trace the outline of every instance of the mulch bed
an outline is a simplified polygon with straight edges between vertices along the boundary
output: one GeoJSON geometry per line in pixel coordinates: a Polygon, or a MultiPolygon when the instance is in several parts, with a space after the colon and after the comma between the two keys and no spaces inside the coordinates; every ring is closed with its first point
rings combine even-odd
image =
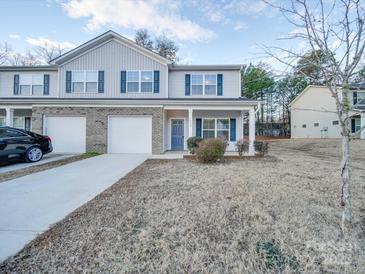
{"type": "Polygon", "coordinates": [[[75,156],[71,156],[71,157],[42,164],[24,168],[12,171],[6,172],[0,174],[0,183],[13,179],[21,177],[35,173],[65,165],[74,162],[92,157],[97,155],[91,154],[84,153],[86,154],[84,154],[79,155],[75,156]]]}

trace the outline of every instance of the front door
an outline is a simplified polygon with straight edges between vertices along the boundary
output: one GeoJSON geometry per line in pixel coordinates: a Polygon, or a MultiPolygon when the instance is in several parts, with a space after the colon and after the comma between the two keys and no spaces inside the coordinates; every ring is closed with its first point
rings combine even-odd
{"type": "Polygon", "coordinates": [[[174,119],[172,120],[171,121],[171,150],[183,150],[184,148],[184,120],[182,119],[174,119]]]}

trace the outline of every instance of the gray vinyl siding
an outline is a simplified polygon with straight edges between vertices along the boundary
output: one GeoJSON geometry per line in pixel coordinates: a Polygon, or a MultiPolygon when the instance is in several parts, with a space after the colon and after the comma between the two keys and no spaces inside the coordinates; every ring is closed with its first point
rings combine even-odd
{"type": "Polygon", "coordinates": [[[240,96],[240,79],[241,79],[239,70],[233,70],[231,71],[170,71],[169,76],[169,97],[172,98],[208,98],[212,97],[225,98],[236,98],[240,96]],[[209,96],[199,95],[201,96],[195,95],[185,96],[185,74],[223,74],[223,96],[209,96]]]}
{"type": "Polygon", "coordinates": [[[57,94],[58,80],[58,75],[57,71],[19,71],[20,72],[12,71],[1,71],[0,74],[0,97],[16,97],[14,98],[23,97],[32,97],[36,98],[36,96],[29,96],[14,95],[13,92],[14,79],[14,75],[17,74],[21,75],[28,74],[36,75],[41,74],[41,75],[48,74],[50,75],[50,86],[49,95],[44,95],[40,97],[57,97],[58,93],[57,94]]]}
{"type": "Polygon", "coordinates": [[[167,65],[161,63],[149,57],[114,40],[112,40],[93,49],[63,65],[59,69],[59,76],[60,80],[59,85],[61,98],[158,98],[167,97],[167,77],[168,70],[167,65]],[[122,94],[120,91],[120,86],[121,78],[120,74],[121,70],[160,70],[160,93],[126,93],[122,94]],[[66,75],[66,71],[73,71],[76,70],[103,70],[105,79],[104,82],[104,93],[66,93],[66,83],[65,79],[66,75]]]}

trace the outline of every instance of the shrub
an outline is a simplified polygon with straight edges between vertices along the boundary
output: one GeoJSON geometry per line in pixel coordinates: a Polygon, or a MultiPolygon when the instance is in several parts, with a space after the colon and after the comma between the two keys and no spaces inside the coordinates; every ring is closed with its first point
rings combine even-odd
{"type": "Polygon", "coordinates": [[[254,143],[255,151],[262,155],[265,155],[267,153],[268,149],[268,142],[262,141],[255,141],[254,143]]]}
{"type": "Polygon", "coordinates": [[[244,152],[248,152],[249,148],[249,142],[248,140],[240,139],[236,142],[236,144],[235,145],[239,155],[240,156],[242,157],[243,153],[244,152]]]}
{"type": "Polygon", "coordinates": [[[214,163],[223,158],[226,148],[228,145],[227,141],[223,139],[217,138],[215,139],[210,139],[204,140],[200,143],[198,148],[196,152],[197,159],[201,162],[204,163],[214,163]]]}
{"type": "Polygon", "coordinates": [[[187,145],[188,149],[191,154],[195,154],[199,146],[199,144],[202,140],[202,138],[198,137],[191,137],[187,139],[187,145]]]}

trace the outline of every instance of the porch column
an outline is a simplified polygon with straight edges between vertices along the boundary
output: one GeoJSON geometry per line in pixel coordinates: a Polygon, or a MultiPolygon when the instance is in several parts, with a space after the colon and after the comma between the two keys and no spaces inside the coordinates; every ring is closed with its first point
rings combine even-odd
{"type": "Polygon", "coordinates": [[[13,109],[9,107],[7,107],[6,110],[6,118],[5,120],[6,126],[13,127],[13,119],[14,109],[13,109]]]}
{"type": "Polygon", "coordinates": [[[249,155],[251,156],[255,155],[254,145],[255,137],[255,113],[254,108],[250,108],[249,113],[249,149],[249,155]]]}
{"type": "MultiPolygon", "coordinates": [[[[361,128],[365,127],[365,113],[361,113],[360,122],[360,128],[361,128]]],[[[363,129],[360,133],[360,139],[365,139],[365,129],[363,129]]]]}
{"type": "Polygon", "coordinates": [[[194,109],[190,108],[188,110],[188,137],[193,137],[193,110],[194,109]]]}

